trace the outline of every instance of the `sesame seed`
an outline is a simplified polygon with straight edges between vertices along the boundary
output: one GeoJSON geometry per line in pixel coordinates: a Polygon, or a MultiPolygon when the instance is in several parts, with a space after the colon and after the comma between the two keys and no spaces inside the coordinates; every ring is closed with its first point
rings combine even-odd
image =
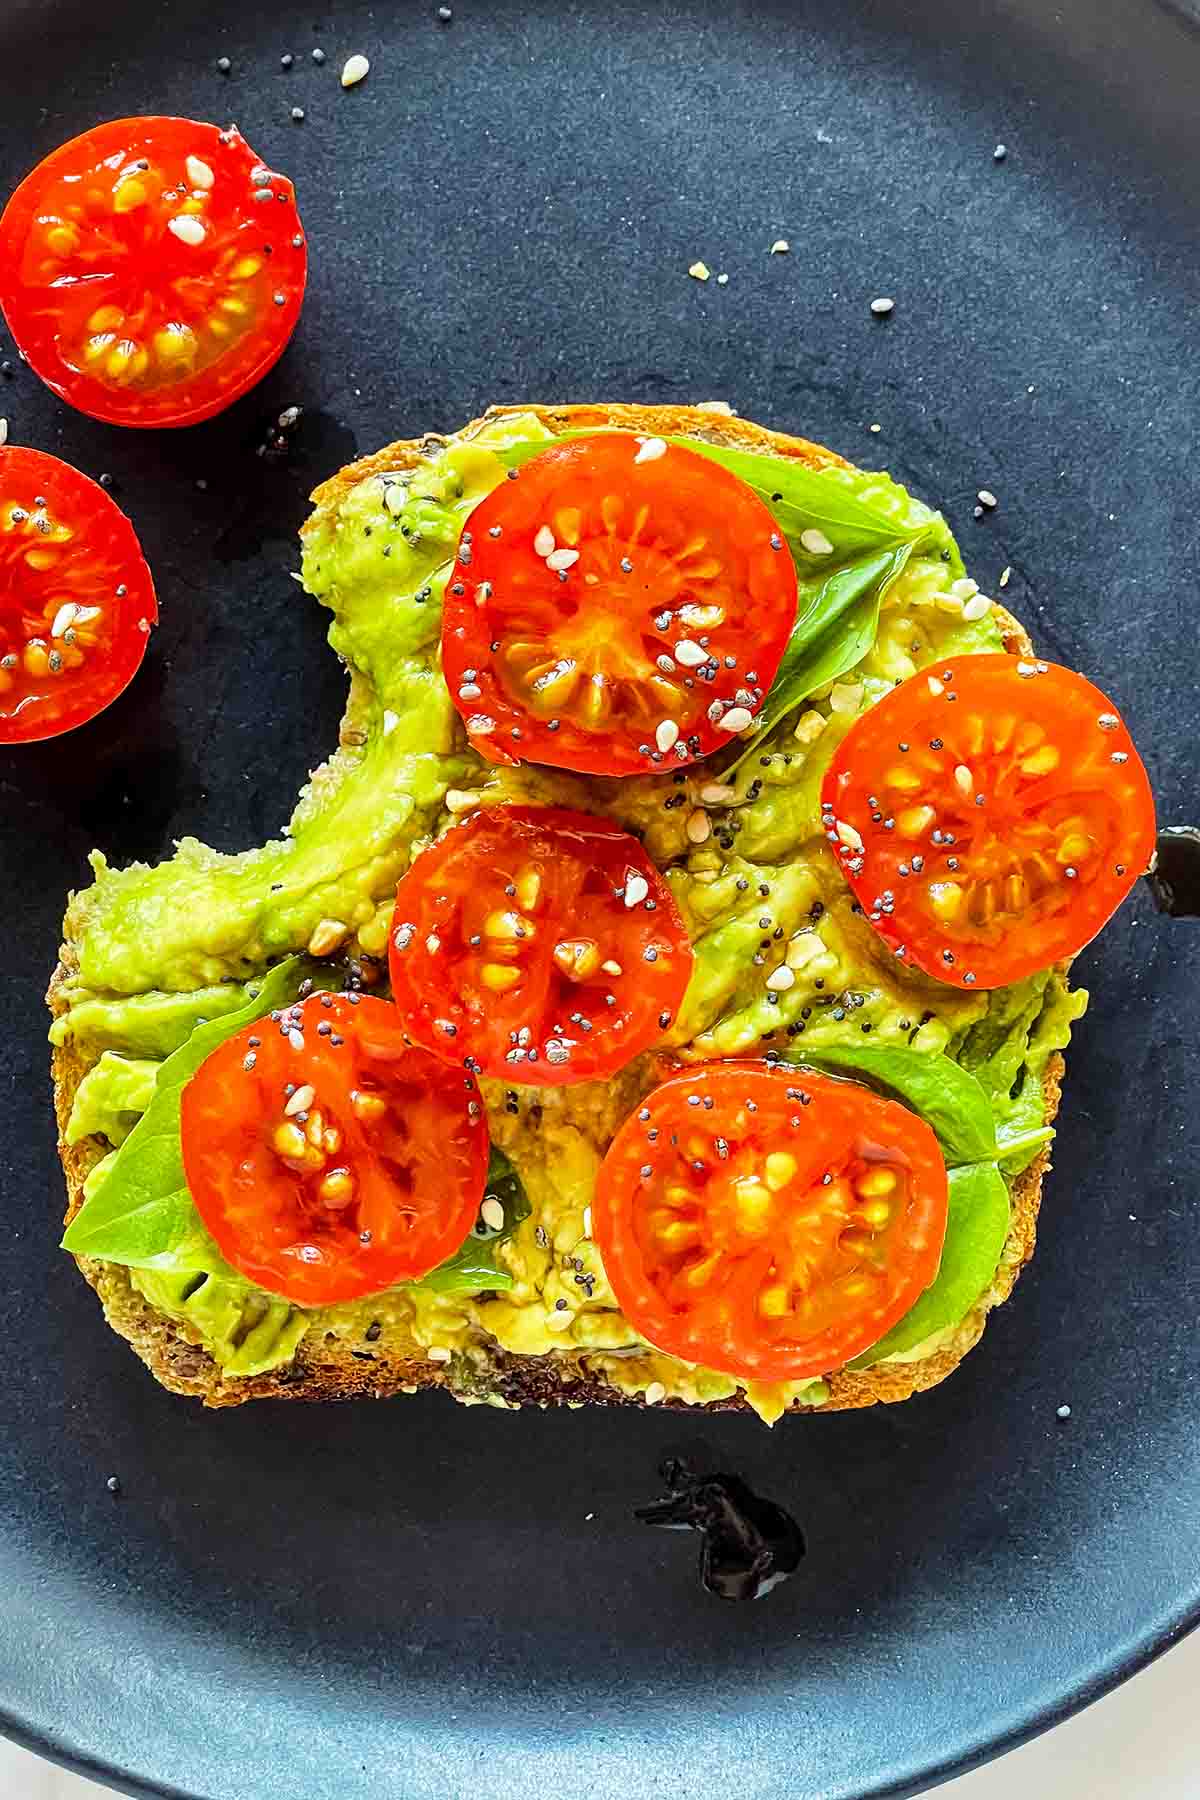
{"type": "Polygon", "coordinates": [[[855,827],[845,820],[838,820],[836,827],[837,836],[843,845],[855,852],[861,852],[864,847],[863,839],[855,827]]]}
{"type": "Polygon", "coordinates": [[[963,795],[970,794],[973,784],[973,777],[970,768],[963,764],[958,764],[954,771],[954,777],[955,785],[963,795]]]}
{"type": "Polygon", "coordinates": [[[697,260],[690,265],[688,271],[689,276],[701,282],[707,282],[710,277],[710,272],[706,264],[702,260],[697,260]]]}
{"type": "Polygon", "coordinates": [[[630,909],[645,900],[649,891],[649,886],[645,878],[636,872],[626,878],[624,893],[624,903],[626,908],[630,909]]]}
{"type": "Polygon", "coordinates": [[[362,53],[356,53],[348,58],[342,69],[341,78],[341,84],[344,88],[348,88],[362,81],[370,71],[370,60],[362,53]]]}
{"type": "Polygon", "coordinates": [[[883,317],[888,315],[893,311],[895,302],[891,297],[878,297],[871,302],[870,307],[872,314],[878,317],[883,317]]]}
{"type": "Polygon", "coordinates": [[[793,971],[787,964],[783,963],[776,967],[767,978],[765,984],[767,989],[772,992],[779,992],[788,990],[794,985],[795,975],[793,971]]]}
{"type": "Polygon", "coordinates": [[[935,697],[941,696],[945,691],[943,683],[936,676],[929,676],[927,679],[928,691],[935,697]]]}
{"type": "Polygon", "coordinates": [[[707,783],[700,789],[699,798],[706,805],[720,806],[728,804],[736,799],[736,789],[726,784],[713,782],[707,783]]]}
{"type": "Polygon", "coordinates": [[[1002,141],[995,145],[993,152],[993,160],[998,163],[1002,162],[1006,159],[1007,153],[1007,147],[1002,141]]]}
{"type": "Polygon", "coordinates": [[[667,444],[662,438],[649,438],[642,442],[634,458],[635,464],[643,464],[661,459],[666,454],[667,444]]]}
{"type": "Polygon", "coordinates": [[[437,18],[440,23],[448,23],[452,20],[453,16],[452,8],[447,5],[440,5],[437,9],[437,18]]]}
{"type": "Polygon", "coordinates": [[[978,594],[962,605],[962,616],[965,621],[974,622],[983,618],[991,611],[992,601],[986,596],[978,594]]]}
{"type": "Polygon", "coordinates": [[[1098,716],[1097,722],[1101,729],[1107,732],[1113,731],[1119,728],[1120,722],[1119,718],[1115,713],[1105,712],[1098,716]]]}
{"type": "Polygon", "coordinates": [[[315,1088],[311,1085],[305,1084],[295,1090],[284,1109],[285,1115],[290,1117],[302,1112],[307,1112],[311,1107],[315,1099],[315,1088]]]}
{"type": "Polygon", "coordinates": [[[1007,587],[1012,573],[1011,566],[1006,566],[999,577],[999,586],[1002,590],[1007,587]]]}
{"type": "Polygon", "coordinates": [[[812,555],[827,555],[831,553],[834,547],[826,535],[817,528],[809,528],[800,533],[800,541],[803,548],[812,555]]]}
{"type": "Polygon", "coordinates": [[[684,639],[677,642],[674,647],[674,654],[676,661],[686,668],[698,668],[708,661],[708,652],[693,640],[684,639]]]}
{"type": "Polygon", "coordinates": [[[221,56],[216,59],[216,67],[220,73],[226,74],[230,73],[232,65],[229,56],[221,56]]]}
{"type": "Polygon", "coordinates": [[[647,1386],[644,1392],[645,1403],[649,1406],[659,1405],[666,1397],[667,1389],[661,1381],[654,1381],[647,1386]]]}
{"type": "Polygon", "coordinates": [[[778,238],[770,245],[769,254],[773,256],[789,253],[791,247],[789,241],[783,238],[778,238]]]}
{"type": "Polygon", "coordinates": [[[995,508],[998,504],[997,497],[990,490],[982,489],[978,491],[977,498],[981,506],[990,510],[995,508]]]}
{"type": "Polygon", "coordinates": [[[324,63],[326,59],[326,53],[319,47],[314,47],[311,53],[311,59],[315,64],[320,65],[324,63]]]}
{"type": "Polygon", "coordinates": [[[727,273],[722,272],[716,276],[717,284],[723,286],[728,284],[729,278],[727,273]]]}
{"type": "Polygon", "coordinates": [[[665,754],[673,748],[679,737],[679,727],[673,720],[663,719],[656,728],[655,739],[658,750],[665,754]]]}
{"type": "Polygon", "coordinates": [[[711,833],[711,826],[707,813],[701,808],[697,808],[690,813],[686,822],[686,836],[691,844],[700,845],[707,841],[711,833]]]}
{"type": "Polygon", "coordinates": [[[302,122],[306,116],[303,108],[297,105],[292,107],[289,114],[294,122],[302,122]]]}
{"type": "Polygon", "coordinates": [[[505,1213],[502,1203],[495,1198],[490,1196],[484,1199],[480,1209],[480,1213],[483,1223],[490,1229],[496,1231],[503,1230],[505,1223],[505,1213]]]}
{"type": "Polygon", "coordinates": [[[190,215],[183,215],[172,218],[168,223],[168,228],[179,241],[191,247],[197,247],[205,241],[206,233],[203,223],[198,219],[190,215]]]}
{"type": "Polygon", "coordinates": [[[752,715],[748,709],[744,707],[735,706],[727,710],[721,718],[716,722],[719,729],[732,734],[743,731],[752,725],[753,721],[752,715]]]}
{"type": "Polygon", "coordinates": [[[434,1345],[428,1348],[426,1353],[428,1360],[441,1364],[448,1364],[452,1358],[452,1351],[447,1347],[434,1345]]]}
{"type": "Polygon", "coordinates": [[[305,1042],[302,1031],[298,1028],[294,1026],[289,1029],[287,1034],[289,1044],[293,1050],[298,1051],[303,1050],[305,1042]]]}
{"type": "Polygon", "coordinates": [[[1065,1420],[1071,1417],[1072,1409],[1069,1404],[1063,1403],[1056,1410],[1056,1416],[1061,1420],[1065,1420]]]}
{"type": "Polygon", "coordinates": [[[193,188],[207,191],[212,188],[214,181],[214,173],[210,166],[200,158],[190,154],[186,159],[185,166],[188,182],[193,188]]]}
{"type": "Polygon", "coordinates": [[[563,548],[555,548],[546,557],[547,568],[555,572],[564,572],[570,568],[579,561],[580,553],[577,549],[563,548]]]}
{"type": "Polygon", "coordinates": [[[555,538],[549,526],[543,524],[536,533],[533,542],[533,549],[538,556],[547,558],[555,551],[555,538]]]}

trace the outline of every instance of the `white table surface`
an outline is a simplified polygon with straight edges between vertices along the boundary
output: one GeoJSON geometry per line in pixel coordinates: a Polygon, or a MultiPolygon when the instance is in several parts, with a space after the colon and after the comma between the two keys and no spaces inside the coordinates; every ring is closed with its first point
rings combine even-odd
{"type": "MultiPolygon", "coordinates": [[[[1200,1791],[1200,1630],[1129,1683],[1048,1734],[994,1762],[937,1790],[938,1800],[1101,1800],[1195,1800],[1200,1791]]],[[[0,1739],[0,1800],[93,1800],[110,1790],[57,1770],[0,1739]]],[[[293,1769],[287,1787],[292,1800],[306,1800],[301,1776],[293,1769]]]]}

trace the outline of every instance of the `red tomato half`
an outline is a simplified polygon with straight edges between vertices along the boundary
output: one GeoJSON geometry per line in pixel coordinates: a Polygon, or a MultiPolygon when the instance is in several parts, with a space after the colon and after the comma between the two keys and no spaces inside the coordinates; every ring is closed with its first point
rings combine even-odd
{"type": "Polygon", "coordinates": [[[688,763],[728,743],[751,723],[773,678],[797,613],[797,578],[792,558],[770,509],[741,480],[695,451],[612,431],[558,444],[528,461],[474,510],[466,524],[445,597],[442,641],[445,676],[474,746],[493,762],[529,761],[594,773],[637,774],[688,763]]]}
{"type": "Polygon", "coordinates": [[[1146,772],[1122,720],[1105,694],[1071,669],[1001,653],[966,656],[909,678],[858,719],[833,756],[822,787],[823,826],[857,898],[894,953],[950,984],[984,989],[1006,985],[1075,954],[1095,936],[1148,867],[1156,838],[1154,804],[1146,772]]]}
{"type": "Polygon", "coordinates": [[[459,1248],[475,1223],[485,1187],[489,1148],[483,1110],[473,1081],[407,1044],[395,1008],[378,998],[321,994],[244,1028],[211,1054],[184,1088],[181,1109],[183,1158],[188,1188],[207,1228],[227,1260],[254,1283],[310,1308],[358,1298],[425,1275],[459,1248]]]}
{"type": "Polygon", "coordinates": [[[132,525],[101,487],[63,462],[35,449],[0,447],[0,743],[35,741],[65,732],[96,715],[122,692],[143,660],[151,627],[158,617],[152,580],[132,525]]]}
{"type": "Polygon", "coordinates": [[[528,1085],[562,1085],[610,1075],[660,1038],[678,1012],[691,973],[692,956],[685,926],[666,885],[636,839],[604,819],[557,809],[509,806],[483,810],[453,828],[417,858],[398,886],[389,960],[394,1000],[412,1039],[442,1058],[481,1073],[528,1085]]]}
{"type": "Polygon", "coordinates": [[[0,303],[13,337],[36,373],[61,398],[86,413],[112,424],[158,427],[192,424],[224,409],[261,379],[285,349],[298,318],[306,281],[307,253],[291,183],[263,166],[237,130],[180,118],[147,116],[101,124],[55,150],[22,181],[0,219],[0,303]]]}
{"type": "Polygon", "coordinates": [[[948,1183],[943,1157],[931,1127],[903,1107],[851,1083],[754,1062],[713,1063],[665,1081],[620,1129],[601,1167],[592,1212],[596,1243],[622,1312],[653,1346],[686,1360],[750,1380],[793,1380],[830,1373],[875,1343],[905,1314],[937,1275],[947,1221],[948,1183]]]}

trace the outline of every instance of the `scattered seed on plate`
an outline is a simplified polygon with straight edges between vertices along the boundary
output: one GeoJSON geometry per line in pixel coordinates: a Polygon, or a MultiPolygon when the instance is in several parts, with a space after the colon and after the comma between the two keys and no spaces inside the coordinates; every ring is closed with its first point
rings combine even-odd
{"type": "Polygon", "coordinates": [[[993,160],[996,162],[1003,162],[1007,155],[1007,147],[1002,141],[995,145],[993,152],[993,160]]]}
{"type": "Polygon", "coordinates": [[[869,425],[869,432],[876,434],[880,433],[882,428],[880,423],[874,422],[869,425]]]}
{"type": "Polygon", "coordinates": [[[999,587],[1002,589],[1006,588],[1011,577],[1011,566],[1006,566],[999,578],[999,587]]]}
{"type": "Polygon", "coordinates": [[[284,53],[280,59],[281,67],[285,69],[290,69],[294,63],[294,57],[292,53],[284,53]]]}
{"type": "Polygon", "coordinates": [[[229,74],[232,68],[231,59],[227,56],[221,56],[216,59],[216,67],[218,71],[224,74],[229,74]]]}
{"type": "Polygon", "coordinates": [[[302,122],[306,116],[303,108],[297,105],[291,108],[290,115],[293,121],[298,122],[302,122]]]}
{"type": "Polygon", "coordinates": [[[1071,1416],[1072,1410],[1070,1404],[1062,1403],[1056,1410],[1056,1416],[1061,1420],[1065,1420],[1071,1416]]]}
{"type": "Polygon", "coordinates": [[[355,53],[348,58],[343,67],[341,75],[341,85],[346,88],[356,85],[366,77],[370,69],[369,59],[361,53],[355,53]]]}
{"type": "Polygon", "coordinates": [[[439,22],[446,23],[450,22],[453,17],[452,7],[446,5],[440,5],[437,10],[437,17],[439,22]]]}
{"type": "Polygon", "coordinates": [[[710,279],[710,272],[706,264],[700,260],[696,260],[688,269],[689,276],[699,281],[706,282],[710,279]]]}
{"type": "Polygon", "coordinates": [[[311,53],[312,60],[315,64],[320,65],[324,63],[326,59],[326,53],[319,47],[314,47],[311,53]]]}
{"type": "Polygon", "coordinates": [[[807,528],[800,534],[800,541],[803,548],[812,555],[829,555],[833,549],[833,545],[824,533],[816,528],[807,528]]]}
{"type": "Polygon", "coordinates": [[[0,447],[6,444],[8,440],[9,427],[7,418],[0,418],[0,447]]]}
{"type": "Polygon", "coordinates": [[[978,491],[977,498],[980,504],[985,508],[990,510],[994,508],[998,505],[997,497],[990,490],[982,489],[978,491]]]}
{"type": "Polygon", "coordinates": [[[878,317],[888,316],[893,310],[895,303],[891,297],[878,297],[871,302],[870,307],[872,314],[878,317]]]}
{"type": "Polygon", "coordinates": [[[728,284],[729,278],[728,273],[719,273],[716,278],[717,284],[723,286],[728,284]]]}
{"type": "Polygon", "coordinates": [[[771,245],[769,251],[769,255],[778,255],[790,253],[790,242],[786,239],[782,238],[778,238],[771,245]]]}

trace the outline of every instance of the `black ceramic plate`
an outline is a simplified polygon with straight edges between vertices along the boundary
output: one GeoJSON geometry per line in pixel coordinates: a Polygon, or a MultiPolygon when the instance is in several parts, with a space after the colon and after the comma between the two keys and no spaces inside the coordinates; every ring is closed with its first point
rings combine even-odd
{"type": "Polygon", "coordinates": [[[100,721],[59,743],[5,755],[0,775],[6,937],[0,1447],[0,1710],[14,1735],[128,1789],[230,1800],[437,1800],[723,1794],[803,1800],[908,1792],[1041,1728],[1129,1672],[1193,1623],[1200,1605],[1200,1402],[1197,1398],[1197,928],[1160,920],[1140,893],[1078,967],[1094,1003],[1073,1050],[1038,1260],[958,1375],[905,1407],[780,1424],[603,1411],[508,1416],[431,1397],[329,1409],[274,1405],[216,1417],[161,1391],[115,1337],[55,1241],[62,1194],[48,1109],[42,999],[64,896],[94,843],[116,858],[155,857],[185,831],[238,848],[277,828],[303,775],[332,742],[343,689],[318,613],[288,582],[307,488],[359,450],[471,417],[492,399],[729,400],[749,416],[824,440],[946,505],[985,588],[1012,566],[1008,596],[1048,652],[1117,693],[1147,756],[1165,820],[1196,813],[1196,228],[1200,221],[1200,39],[1184,18],[1144,0],[889,4],[457,0],[448,25],[426,1],[306,13],[265,0],[5,0],[0,23],[0,189],[63,138],[104,117],[155,110],[237,121],[264,156],[295,175],[312,246],[313,281],[295,345],[263,387],[221,420],[183,434],[120,434],[66,411],[22,368],[0,391],[15,436],[112,475],[158,577],[163,619],[138,682],[100,721]],[[700,1444],[800,1515],[811,1543],[803,1573],[756,1606],[723,1605],[697,1585],[693,1543],[634,1523],[664,1452],[700,1444]],[[268,468],[252,454],[266,419],[289,402],[306,408],[294,461],[268,468]],[[373,59],[368,81],[343,93],[337,72],[355,50],[373,59]],[[980,485],[1000,496],[994,515],[971,520],[980,485]],[[729,284],[688,279],[697,257],[729,284]]]}

